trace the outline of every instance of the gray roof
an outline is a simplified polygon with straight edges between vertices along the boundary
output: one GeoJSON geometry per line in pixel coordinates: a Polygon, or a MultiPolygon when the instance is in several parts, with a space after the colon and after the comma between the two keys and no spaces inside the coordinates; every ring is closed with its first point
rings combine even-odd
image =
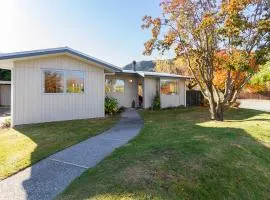
{"type": "Polygon", "coordinates": [[[58,48],[42,49],[40,50],[26,51],[10,53],[6,53],[0,54],[0,60],[13,59],[29,57],[38,56],[55,54],[62,53],[68,53],[79,57],[98,64],[105,66],[105,67],[114,71],[121,71],[122,69],[116,66],[109,63],[93,57],[68,47],[60,47],[58,48]]]}
{"type": "Polygon", "coordinates": [[[153,71],[155,65],[154,61],[142,61],[137,63],[136,66],[136,71],[130,70],[126,70],[126,68],[131,68],[132,70],[132,64],[128,65],[123,69],[111,64],[88,55],[68,47],[61,47],[59,48],[42,49],[40,50],[26,51],[0,54],[0,61],[2,60],[15,59],[31,57],[46,55],[49,55],[61,53],[68,53],[79,57],[84,59],[101,65],[108,69],[109,69],[115,72],[123,73],[136,74],[142,77],[149,76],[165,77],[184,78],[192,78],[188,76],[184,76],[173,74],[155,72],[153,71]]]}

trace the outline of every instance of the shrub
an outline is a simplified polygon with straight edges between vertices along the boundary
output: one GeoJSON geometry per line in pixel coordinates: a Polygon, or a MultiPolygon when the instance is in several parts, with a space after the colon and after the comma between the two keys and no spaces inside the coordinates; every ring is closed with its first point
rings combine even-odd
{"type": "Polygon", "coordinates": [[[111,97],[107,97],[106,95],[105,100],[105,113],[111,115],[112,115],[118,112],[118,103],[116,99],[111,97]]]}
{"type": "Polygon", "coordinates": [[[161,106],[160,101],[160,96],[158,92],[157,92],[153,100],[152,106],[153,110],[159,110],[161,106]]]}
{"type": "Polygon", "coordinates": [[[11,117],[7,118],[3,121],[1,123],[1,128],[10,128],[11,126],[11,118],[9,118],[11,117]]]}

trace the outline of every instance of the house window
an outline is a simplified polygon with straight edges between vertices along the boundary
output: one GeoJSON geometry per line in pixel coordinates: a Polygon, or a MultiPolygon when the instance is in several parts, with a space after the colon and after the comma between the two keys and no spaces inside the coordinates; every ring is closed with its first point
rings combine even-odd
{"type": "Polygon", "coordinates": [[[45,70],[43,71],[44,77],[44,93],[83,93],[84,91],[84,72],[80,71],[62,70],[45,70]]]}
{"type": "Polygon", "coordinates": [[[160,83],[160,90],[161,94],[170,95],[174,95],[178,94],[177,85],[178,85],[176,80],[161,80],[160,83]]]}
{"type": "Polygon", "coordinates": [[[44,73],[44,92],[47,93],[63,93],[64,91],[64,75],[63,71],[57,71],[49,70],[45,70],[44,73]]]}
{"type": "Polygon", "coordinates": [[[118,79],[106,79],[105,86],[105,92],[108,93],[124,93],[124,90],[125,84],[124,80],[118,79]]]}
{"type": "Polygon", "coordinates": [[[80,71],[67,71],[65,75],[66,75],[66,92],[69,93],[80,93],[84,92],[84,73],[80,71]]]}

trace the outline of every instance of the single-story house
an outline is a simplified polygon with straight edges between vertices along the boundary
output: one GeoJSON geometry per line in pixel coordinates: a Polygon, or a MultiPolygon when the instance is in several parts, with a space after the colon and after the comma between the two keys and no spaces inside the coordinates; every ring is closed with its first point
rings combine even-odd
{"type": "Polygon", "coordinates": [[[131,107],[133,100],[136,105],[145,108],[149,108],[152,104],[153,99],[156,93],[160,93],[161,106],[164,108],[174,106],[186,105],[185,98],[186,91],[185,82],[186,77],[177,75],[152,72],[147,72],[132,70],[125,70],[108,63],[67,47],[56,48],[30,51],[2,54],[0,56],[0,68],[11,69],[11,113],[12,125],[79,119],[104,117],[104,103],[105,95],[115,97],[118,101],[120,106],[131,107]]]}
{"type": "Polygon", "coordinates": [[[170,107],[185,106],[186,104],[186,92],[185,81],[187,77],[173,74],[162,73],[152,72],[136,71],[136,70],[123,70],[120,72],[116,72],[113,74],[106,74],[105,91],[108,96],[116,98],[118,101],[119,106],[127,107],[131,107],[134,100],[136,107],[149,108],[152,106],[153,100],[156,94],[160,94],[160,102],[162,108],[170,107]]]}

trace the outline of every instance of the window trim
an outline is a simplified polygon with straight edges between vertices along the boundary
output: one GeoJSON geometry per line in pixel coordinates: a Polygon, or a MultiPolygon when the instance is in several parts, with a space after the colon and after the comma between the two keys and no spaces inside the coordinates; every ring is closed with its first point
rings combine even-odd
{"type": "MultiPolygon", "coordinates": [[[[106,92],[105,90],[105,93],[114,94],[119,94],[124,95],[125,93],[125,87],[126,83],[125,79],[116,78],[108,79],[109,78],[105,79],[105,83],[106,85],[106,80],[120,80],[124,82],[124,91],[122,92],[116,92],[114,91],[110,92],[106,92]]],[[[106,86],[105,84],[105,88],[106,90],[106,86]]],[[[113,89],[112,87],[111,89],[113,89]]]]}
{"type": "Polygon", "coordinates": [[[41,80],[42,94],[45,95],[82,95],[86,93],[86,79],[85,81],[86,75],[86,71],[82,70],[72,70],[66,69],[48,68],[42,68],[41,71],[42,76],[41,80]],[[62,72],[63,72],[64,85],[63,92],[61,93],[46,93],[45,90],[45,71],[62,72]],[[84,91],[79,93],[74,93],[66,92],[67,86],[67,80],[66,73],[69,72],[81,72],[83,73],[83,77],[84,91]]]}
{"type": "Polygon", "coordinates": [[[177,79],[160,79],[160,85],[159,83],[160,87],[160,95],[173,96],[177,96],[178,95],[179,96],[180,95],[179,82],[177,79]],[[165,94],[161,92],[161,88],[162,86],[161,85],[162,81],[172,81],[176,82],[176,93],[174,94],[165,94]]]}

